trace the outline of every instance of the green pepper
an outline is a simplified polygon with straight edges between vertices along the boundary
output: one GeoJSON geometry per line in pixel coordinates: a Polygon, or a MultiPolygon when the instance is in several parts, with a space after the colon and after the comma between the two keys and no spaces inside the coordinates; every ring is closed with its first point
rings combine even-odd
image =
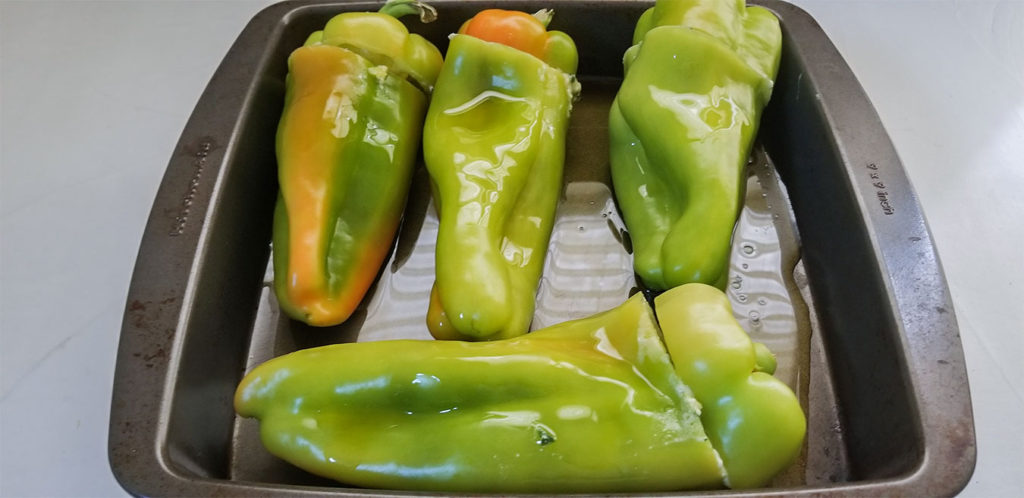
{"type": "Polygon", "coordinates": [[[236,390],[235,407],[241,416],[260,418],[262,442],[272,453],[308,471],[353,485],[384,488],[482,492],[605,492],[757,487],[792,463],[802,447],[807,423],[796,397],[785,384],[771,376],[775,359],[763,345],[752,343],[734,319],[723,292],[704,284],[687,284],[655,298],[656,318],[641,293],[613,310],[506,340],[483,342],[405,340],[342,344],[300,351],[271,360],[250,372],[236,390]]]}
{"type": "Polygon", "coordinates": [[[291,317],[320,327],[344,322],[366,294],[390,248],[406,201],[429,92],[443,61],[437,47],[413,33],[388,12],[415,10],[417,3],[403,0],[389,2],[379,13],[345,13],[336,16],[289,56],[285,102],[276,143],[280,190],[274,217],[273,241],[274,287],[280,306],[291,317]]]}
{"type": "Polygon", "coordinates": [[[579,88],[573,76],[577,61],[575,45],[565,33],[545,30],[549,11],[542,11],[540,18],[513,11],[485,10],[469,21],[453,36],[431,100],[424,128],[424,156],[431,180],[440,221],[436,247],[436,278],[427,315],[428,328],[436,338],[481,340],[512,337],[527,332],[533,316],[535,296],[562,187],[565,138],[572,101],[579,88]]]}
{"type": "Polygon", "coordinates": [[[745,186],[745,167],[760,120],[760,113],[770,97],[781,54],[781,34],[777,18],[763,7],[744,7],[743,0],[660,0],[639,19],[634,36],[634,45],[624,54],[625,77],[611,109],[609,119],[611,170],[616,198],[634,245],[634,269],[647,288],[666,289],[693,281],[723,287],[727,279],[731,237],[743,201],[745,186]]]}
{"type": "Polygon", "coordinates": [[[798,400],[788,386],[773,376],[776,360],[764,345],[753,343],[735,319],[726,296],[719,290],[703,284],[687,284],[657,296],[655,305],[664,340],[679,376],[691,389],[702,406],[701,419],[705,430],[722,458],[727,474],[726,484],[733,488],[747,488],[763,486],[776,474],[790,465],[801,451],[806,430],[806,420],[798,400]]]}
{"type": "Polygon", "coordinates": [[[698,404],[675,373],[643,295],[638,294],[614,310],[506,340],[483,342],[405,340],[342,344],[298,351],[263,363],[245,377],[236,391],[235,408],[241,416],[260,418],[261,439],[270,452],[310,472],[362,487],[477,492],[577,492],[646,491],[722,487],[721,463],[700,425],[698,404]]]}

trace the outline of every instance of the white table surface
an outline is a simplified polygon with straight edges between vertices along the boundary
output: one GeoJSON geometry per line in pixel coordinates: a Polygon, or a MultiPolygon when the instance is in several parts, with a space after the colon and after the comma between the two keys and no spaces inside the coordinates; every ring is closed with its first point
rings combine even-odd
{"type": "MultiPolygon", "coordinates": [[[[129,280],[151,203],[182,128],[215,68],[247,21],[270,1],[116,2],[0,2],[0,152],[0,418],[0,496],[123,496],[107,464],[107,428],[116,350],[129,280]]],[[[920,199],[946,271],[966,355],[977,433],[978,465],[962,497],[1024,496],[1024,208],[1024,1],[909,1],[795,0],[819,22],[852,68],[880,114],[920,199]]]]}

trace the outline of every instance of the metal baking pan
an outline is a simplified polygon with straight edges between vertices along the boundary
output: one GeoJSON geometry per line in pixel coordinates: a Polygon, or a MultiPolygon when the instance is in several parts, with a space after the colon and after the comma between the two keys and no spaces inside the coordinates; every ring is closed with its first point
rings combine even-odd
{"type": "MultiPolygon", "coordinates": [[[[976,461],[973,419],[960,337],[942,270],[912,187],[872,105],[836,49],[808,13],[781,1],[759,0],[781,18],[784,40],[781,68],[751,162],[746,203],[735,237],[728,293],[743,326],[779,354],[779,376],[796,391],[808,415],[808,441],[798,462],[764,490],[721,492],[734,495],[953,495],[966,485],[976,461]]],[[[301,348],[337,342],[426,336],[424,318],[433,271],[433,247],[436,222],[422,165],[417,175],[393,254],[358,311],[343,325],[317,330],[282,317],[268,288],[271,222],[277,187],[273,143],[282,105],[287,54],[333,15],[346,10],[377,10],[379,2],[285,3],[261,11],[240,34],[202,95],[170,160],[146,227],[129,292],[118,355],[109,436],[109,459],[116,478],[130,492],[141,495],[397,495],[394,491],[355,489],[303,472],[267,454],[258,441],[256,422],[237,418],[232,409],[232,392],[247,369],[269,358],[301,348]]],[[[621,55],[629,45],[635,20],[651,1],[473,1],[435,0],[441,19],[431,25],[409,24],[444,50],[448,35],[476,11],[493,5],[529,11],[554,7],[553,28],[568,32],[578,43],[583,93],[572,114],[563,197],[538,297],[534,328],[612,308],[635,291],[628,236],[614,207],[607,156],[607,109],[621,79],[621,55]]]]}

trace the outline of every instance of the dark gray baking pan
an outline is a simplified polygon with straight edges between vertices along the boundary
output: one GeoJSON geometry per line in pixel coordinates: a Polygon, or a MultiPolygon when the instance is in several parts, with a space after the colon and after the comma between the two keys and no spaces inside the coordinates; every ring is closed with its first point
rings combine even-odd
{"type": "MultiPolygon", "coordinates": [[[[914,193],[874,109],[845,62],[813,19],[800,9],[778,1],[763,1],[782,21],[784,45],[780,72],[751,162],[745,208],[736,232],[728,293],[741,324],[779,355],[779,376],[796,391],[809,417],[807,444],[798,462],[764,490],[720,492],[737,495],[954,495],[967,483],[976,461],[974,427],[961,342],[941,267],[914,193]]],[[[398,495],[395,491],[355,489],[305,473],[267,454],[258,440],[257,423],[234,416],[232,393],[246,370],[276,355],[323,344],[402,337],[427,337],[423,319],[432,278],[436,221],[421,165],[391,258],[354,317],[341,326],[315,330],[282,316],[268,287],[271,221],[277,186],[273,143],[282,105],[287,54],[333,15],[346,10],[377,10],[379,2],[277,4],[259,13],[242,32],[203,93],[170,160],[145,231],[128,296],[117,363],[109,437],[109,458],[116,478],[131,493],[142,495],[398,495]]],[[[529,11],[551,7],[557,12],[551,28],[567,31],[578,43],[583,94],[574,111],[568,143],[564,193],[538,294],[534,329],[611,308],[635,291],[627,233],[623,229],[610,188],[607,153],[607,110],[621,77],[621,55],[629,44],[635,20],[651,2],[627,1],[500,2],[436,0],[441,19],[427,26],[411,20],[408,26],[446,49],[447,35],[478,10],[495,5],[529,11]]]]}

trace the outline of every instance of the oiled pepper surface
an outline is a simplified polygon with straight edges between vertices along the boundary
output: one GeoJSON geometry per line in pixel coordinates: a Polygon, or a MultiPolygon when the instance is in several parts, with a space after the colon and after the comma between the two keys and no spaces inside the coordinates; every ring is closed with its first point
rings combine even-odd
{"type": "Polygon", "coordinates": [[[612,311],[505,340],[485,342],[441,341],[393,341],[343,344],[300,351],[268,361],[247,375],[236,392],[235,407],[240,415],[261,419],[261,437],[269,451],[308,471],[354,485],[379,488],[485,492],[597,492],[721,487],[721,464],[701,427],[697,402],[675,374],[645,299],[639,294],[612,311]]]}
{"type": "Polygon", "coordinates": [[[336,16],[289,57],[286,96],[276,142],[280,190],[274,218],[274,254],[275,292],[283,310],[292,317],[320,327],[346,321],[371,285],[391,246],[405,203],[418,146],[427,97],[442,63],[440,52],[426,40],[408,32],[404,25],[386,12],[395,6],[414,3],[401,0],[387,4],[381,13],[346,13],[336,16]]]}
{"type": "Polygon", "coordinates": [[[541,20],[521,12],[487,10],[470,20],[453,37],[430,104],[424,130],[424,152],[440,220],[436,251],[436,279],[427,316],[429,329],[436,338],[478,340],[511,337],[527,332],[533,316],[535,297],[561,190],[565,139],[571,105],[577,86],[575,82],[576,48],[566,34],[547,30],[541,20]]]}
{"type": "Polygon", "coordinates": [[[719,290],[703,284],[686,284],[655,297],[655,307],[665,343],[679,376],[691,389],[702,406],[701,418],[704,428],[723,461],[727,476],[726,484],[733,488],[751,488],[766,485],[773,476],[790,465],[801,451],[806,431],[806,420],[798,399],[786,384],[772,376],[776,366],[774,356],[761,343],[753,343],[735,319],[727,297],[719,290]]]}
{"type": "Polygon", "coordinates": [[[781,36],[778,21],[772,13],[760,7],[745,7],[743,0],[660,0],[638,20],[632,47],[624,54],[625,78],[611,109],[609,121],[612,176],[617,200],[633,242],[635,270],[649,289],[667,289],[693,281],[723,287],[727,278],[731,237],[742,203],[746,179],[744,171],[764,106],[770,97],[781,51],[781,36]]]}
{"type": "Polygon", "coordinates": [[[641,293],[613,310],[510,339],[487,342],[437,341],[389,341],[335,345],[292,353],[260,365],[245,377],[236,392],[235,407],[240,415],[260,419],[262,441],[272,453],[308,471],[354,485],[383,488],[481,492],[588,492],[649,491],[762,486],[794,460],[802,448],[807,423],[797,398],[785,384],[771,376],[775,359],[763,345],[752,343],[735,320],[723,292],[703,284],[687,284],[655,298],[658,323],[641,293]]]}

